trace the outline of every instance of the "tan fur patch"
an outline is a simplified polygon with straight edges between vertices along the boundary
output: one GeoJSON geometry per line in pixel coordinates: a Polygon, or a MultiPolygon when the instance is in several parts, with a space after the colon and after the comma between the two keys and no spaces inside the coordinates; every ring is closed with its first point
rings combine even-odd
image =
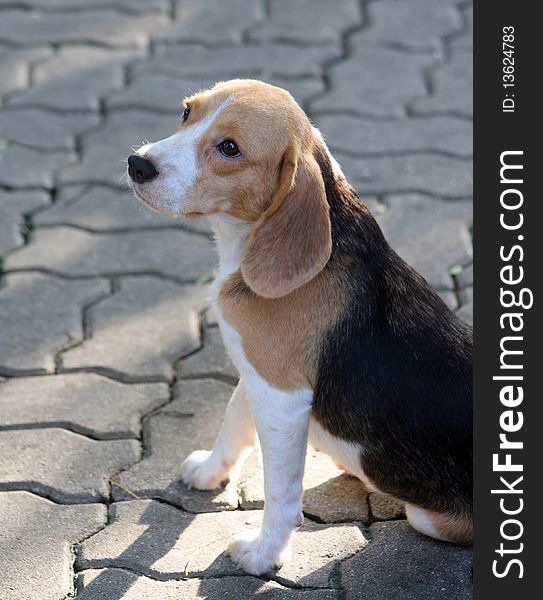
{"type": "Polygon", "coordinates": [[[429,517],[437,533],[440,538],[455,543],[467,546],[473,545],[473,525],[472,518],[467,516],[446,514],[428,511],[429,517]]]}
{"type": "Polygon", "coordinates": [[[345,292],[346,285],[331,273],[321,273],[304,285],[283,297],[274,299],[258,296],[246,285],[239,271],[231,276],[222,286],[219,297],[219,305],[224,318],[240,335],[244,351],[249,361],[260,375],[272,386],[279,389],[292,390],[315,387],[320,347],[326,329],[334,324],[341,313],[348,298],[345,292]]]}
{"type": "Polygon", "coordinates": [[[427,513],[438,536],[444,540],[465,546],[473,546],[473,522],[472,518],[468,516],[444,514],[428,510],[427,513]]]}

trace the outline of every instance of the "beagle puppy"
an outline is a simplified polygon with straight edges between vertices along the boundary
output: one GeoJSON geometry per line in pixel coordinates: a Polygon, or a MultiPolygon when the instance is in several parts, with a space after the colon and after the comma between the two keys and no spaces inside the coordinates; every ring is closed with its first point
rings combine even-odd
{"type": "Polygon", "coordinates": [[[238,476],[244,460],[259,438],[265,479],[265,506],[261,529],[242,532],[229,543],[228,552],[241,569],[258,576],[287,561],[290,535],[302,524],[302,481],[307,443],[328,454],[347,472],[361,479],[367,486],[405,502],[407,518],[415,529],[434,538],[469,545],[472,537],[472,331],[453,314],[427,283],[390,248],[374,219],[347,180],[317,130],[287,91],[255,80],[231,80],[187,98],[177,131],[166,139],[143,146],[128,160],[129,183],[136,197],[155,211],[192,218],[208,216],[216,236],[220,264],[211,295],[226,346],[241,376],[227,408],[223,425],[213,449],[194,451],[182,464],[182,479],[188,486],[209,491],[238,476]]]}

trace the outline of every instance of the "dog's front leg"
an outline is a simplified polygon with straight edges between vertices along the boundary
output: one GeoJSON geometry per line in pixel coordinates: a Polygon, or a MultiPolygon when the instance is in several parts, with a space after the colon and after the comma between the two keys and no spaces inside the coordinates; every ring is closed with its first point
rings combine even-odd
{"type": "Polygon", "coordinates": [[[198,450],[191,453],[183,462],[181,471],[182,481],[191,487],[202,490],[208,490],[220,487],[221,483],[228,480],[236,480],[245,459],[254,447],[256,439],[256,434],[249,401],[244,383],[240,380],[228,404],[223,424],[212,451],[198,450]]]}
{"type": "Polygon", "coordinates": [[[247,530],[236,536],[229,545],[228,552],[235,562],[248,573],[258,575],[268,572],[274,568],[281,566],[288,557],[290,537],[295,528],[301,526],[303,521],[302,506],[303,478],[312,395],[310,389],[293,392],[284,392],[261,384],[248,388],[263,457],[265,503],[263,522],[260,530],[247,530]]]}

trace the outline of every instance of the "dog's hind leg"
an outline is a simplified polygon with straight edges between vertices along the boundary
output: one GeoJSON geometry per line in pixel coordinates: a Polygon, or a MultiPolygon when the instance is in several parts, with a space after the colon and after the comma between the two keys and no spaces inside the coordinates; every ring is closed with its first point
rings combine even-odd
{"type": "Polygon", "coordinates": [[[473,526],[471,517],[466,515],[445,514],[415,506],[411,504],[406,504],[406,515],[409,522],[414,529],[426,535],[437,539],[467,546],[471,546],[473,542],[473,526]]]}

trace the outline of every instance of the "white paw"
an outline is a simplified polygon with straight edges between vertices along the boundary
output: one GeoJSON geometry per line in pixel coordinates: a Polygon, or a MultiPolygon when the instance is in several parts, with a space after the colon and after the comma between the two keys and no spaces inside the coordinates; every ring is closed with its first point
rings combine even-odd
{"type": "Polygon", "coordinates": [[[234,562],[246,572],[253,575],[262,575],[282,566],[289,557],[290,553],[290,547],[278,550],[273,548],[273,546],[262,538],[260,529],[255,530],[245,530],[235,536],[228,545],[227,552],[234,562]]]}
{"type": "Polygon", "coordinates": [[[181,480],[190,488],[194,488],[200,490],[212,490],[220,487],[223,482],[228,479],[228,474],[218,468],[210,458],[212,453],[209,451],[199,450],[191,453],[183,462],[181,468],[181,480]]]}

